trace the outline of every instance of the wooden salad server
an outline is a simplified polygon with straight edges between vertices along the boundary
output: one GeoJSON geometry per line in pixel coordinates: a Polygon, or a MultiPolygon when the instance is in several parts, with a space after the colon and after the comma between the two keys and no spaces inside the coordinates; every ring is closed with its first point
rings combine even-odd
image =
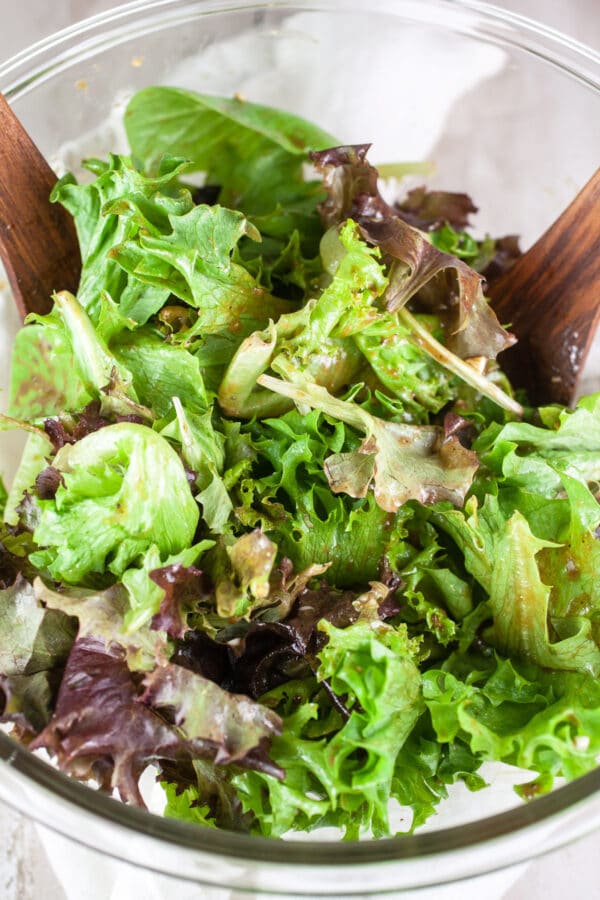
{"type": "Polygon", "coordinates": [[[23,317],[30,313],[47,314],[52,307],[52,292],[65,289],[76,292],[81,270],[81,261],[74,223],[70,214],[59,203],[50,203],[49,197],[57,177],[31,139],[12,110],[4,96],[0,93],[0,253],[18,309],[23,317]]]}
{"type": "Polygon", "coordinates": [[[575,398],[578,382],[600,318],[600,170],[599,168],[564,212],[510,270],[491,284],[487,292],[497,316],[518,337],[518,343],[500,355],[499,361],[515,385],[526,388],[532,402],[539,404],[550,402],[571,405],[575,398]]]}

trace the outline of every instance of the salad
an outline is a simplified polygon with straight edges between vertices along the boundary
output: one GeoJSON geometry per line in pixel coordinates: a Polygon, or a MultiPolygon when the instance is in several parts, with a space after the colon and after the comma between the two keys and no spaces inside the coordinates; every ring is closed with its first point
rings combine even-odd
{"type": "Polygon", "coordinates": [[[485,787],[481,764],[497,760],[531,771],[517,792],[527,800],[595,767],[600,749],[600,394],[583,398],[574,410],[553,406],[534,408],[512,387],[495,358],[514,341],[485,300],[484,286],[509,267],[519,253],[515,238],[475,240],[467,228],[473,205],[468,195],[415,189],[393,204],[384,197],[366,145],[347,146],[303,119],[245,101],[156,86],[133,96],[124,118],[132,155],[86,160],[92,180],[60,179],[51,197],[74,215],[83,263],[78,295],[58,291],[49,316],[31,316],[15,339],[9,409],[0,424],[28,432],[25,450],[10,489],[2,489],[0,549],[0,718],[31,750],[48,750],[62,770],[141,806],[140,775],[153,765],[166,794],[166,816],[273,837],[335,825],[349,839],[390,835],[390,800],[413,811],[403,831],[421,826],[457,780],[474,792],[485,787]]]}

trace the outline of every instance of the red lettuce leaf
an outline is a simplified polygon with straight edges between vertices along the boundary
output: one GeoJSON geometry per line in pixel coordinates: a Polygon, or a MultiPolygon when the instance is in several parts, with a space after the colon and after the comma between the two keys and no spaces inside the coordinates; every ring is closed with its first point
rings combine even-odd
{"type": "Polygon", "coordinates": [[[175,761],[191,757],[184,738],[155,712],[140,702],[138,681],[128,669],[124,653],[114,646],[106,653],[104,642],[89,636],[76,641],[68,661],[53,717],[48,725],[31,745],[32,749],[45,748],[55,754],[60,769],[81,780],[96,779],[104,789],[117,788],[123,800],[144,806],[138,784],[139,777],[150,762],[165,758],[175,761]]]}
{"type": "Polygon", "coordinates": [[[429,191],[423,185],[408,192],[404,200],[395,204],[396,214],[411,226],[422,231],[430,231],[435,230],[447,223],[459,232],[469,225],[469,216],[478,211],[469,195],[464,193],[445,191],[429,191]]]}
{"type": "Polygon", "coordinates": [[[175,665],[158,666],[141,684],[140,677],[129,670],[124,651],[113,643],[107,652],[104,641],[90,636],[76,640],[69,657],[52,720],[31,745],[32,749],[45,748],[54,754],[61,769],[76,778],[97,780],[103,789],[117,789],[123,800],[144,806],[137,781],[148,764],[165,760],[175,764],[188,763],[195,759],[207,759],[222,765],[234,762],[242,768],[253,768],[279,778],[284,773],[268,759],[269,739],[280,731],[281,724],[277,715],[246,698],[232,695],[200,676],[175,665]]]}
{"type": "Polygon", "coordinates": [[[211,587],[207,576],[200,570],[193,566],[187,567],[177,563],[150,571],[149,576],[165,593],[158,612],[154,616],[151,621],[151,629],[165,631],[171,638],[182,638],[187,630],[186,613],[200,601],[207,599],[211,592],[211,587]]]}
{"type": "Polygon", "coordinates": [[[422,232],[408,224],[382,197],[378,188],[378,171],[365,159],[369,144],[334,148],[310,155],[322,177],[329,196],[319,208],[324,222],[328,226],[340,223],[349,217],[358,222],[366,239],[381,249],[391,264],[391,279],[385,295],[388,311],[393,312],[401,309],[412,297],[440,315],[447,329],[447,347],[462,358],[483,356],[491,359],[514,342],[514,338],[500,326],[493,311],[486,302],[482,290],[483,278],[463,261],[437,249],[422,232]]]}
{"type": "MultiPolygon", "coordinates": [[[[324,639],[317,627],[319,622],[324,619],[339,628],[347,627],[360,617],[355,604],[359,594],[353,591],[340,591],[323,582],[318,589],[304,590],[294,605],[291,615],[284,621],[255,621],[240,639],[233,644],[217,641],[200,631],[189,631],[174,653],[173,661],[216,682],[226,689],[244,693],[256,699],[289,679],[309,674],[316,668],[316,655],[324,639]]],[[[391,577],[386,597],[378,604],[378,615],[383,621],[398,613],[400,608],[396,595],[400,581],[391,577]]]]}
{"type": "Polygon", "coordinates": [[[75,621],[60,611],[44,609],[35,596],[33,588],[19,573],[12,584],[0,592],[0,721],[13,723],[22,736],[38,733],[48,722],[62,674],[75,634],[75,621]]]}

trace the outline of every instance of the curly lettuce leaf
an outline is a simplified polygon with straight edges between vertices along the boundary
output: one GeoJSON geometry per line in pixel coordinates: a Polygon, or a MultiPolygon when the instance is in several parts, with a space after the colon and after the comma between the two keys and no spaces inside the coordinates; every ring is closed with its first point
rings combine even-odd
{"type": "Polygon", "coordinates": [[[600,481],[600,393],[580,398],[575,410],[547,407],[539,410],[541,425],[536,425],[526,422],[510,422],[503,426],[492,424],[481,435],[474,446],[481,455],[482,460],[503,482],[536,492],[553,499],[561,489],[561,472],[588,483],[600,481]]]}
{"type": "Polygon", "coordinates": [[[233,251],[242,237],[247,236],[256,241],[260,240],[260,234],[241,212],[218,206],[200,205],[181,215],[169,215],[169,232],[154,234],[141,229],[133,239],[122,243],[111,252],[112,258],[126,271],[145,283],[164,288],[197,310],[197,316],[189,335],[231,333],[240,339],[266,324],[267,320],[290,310],[289,302],[271,296],[241,264],[232,258],[233,251]]]}
{"type": "Polygon", "coordinates": [[[379,253],[361,239],[355,223],[348,219],[338,233],[334,228],[322,241],[322,255],[330,281],[317,298],[312,299],[299,311],[282,316],[266,330],[252,334],[241,344],[229,365],[219,389],[219,404],[228,415],[246,418],[277,414],[290,406],[267,391],[256,389],[256,379],[270,368],[276,372],[291,368],[301,376],[305,373],[334,393],[350,383],[361,361],[351,337],[379,315],[375,302],[387,286],[387,279],[379,259],[379,253]]]}
{"type": "Polygon", "coordinates": [[[241,210],[252,218],[263,234],[287,237],[297,227],[306,246],[315,253],[321,230],[316,206],[323,197],[319,182],[304,182],[302,167],[309,151],[332,145],[336,140],[316,126],[292,114],[236,98],[213,97],[171,87],[151,87],[138,92],[131,100],[126,112],[125,121],[128,138],[134,154],[150,169],[155,169],[163,155],[177,153],[189,160],[192,168],[205,172],[206,183],[220,186],[219,203],[241,210]]]}
{"type": "MultiPolygon", "coordinates": [[[[286,771],[285,781],[278,783],[257,773],[246,773],[233,777],[244,808],[255,813],[257,831],[271,837],[280,836],[290,830],[308,830],[323,825],[336,825],[345,829],[347,839],[357,838],[362,831],[370,830],[376,838],[389,833],[388,805],[392,790],[396,761],[423,708],[420,672],[413,659],[414,649],[403,632],[364,618],[346,628],[338,629],[324,620],[320,627],[329,640],[320,653],[319,678],[327,682],[331,691],[344,698],[346,722],[341,724],[338,714],[326,714],[317,697],[307,698],[284,718],[283,733],[272,743],[272,756],[286,771]],[[368,670],[372,681],[366,682],[359,673],[368,670]]],[[[291,687],[279,689],[279,695],[295,690],[291,687]]]]}
{"type": "Polygon", "coordinates": [[[437,509],[432,519],[452,537],[464,555],[464,565],[489,595],[486,608],[493,618],[493,626],[485,636],[505,654],[553,669],[598,673],[600,669],[600,652],[592,637],[590,620],[579,614],[566,618],[553,617],[549,608],[551,588],[542,581],[537,556],[542,552],[557,545],[534,536],[524,515],[517,510],[505,519],[497,499],[489,495],[482,509],[478,509],[474,497],[465,511],[437,509]]]}
{"type": "Polygon", "coordinates": [[[122,313],[142,325],[167,302],[170,292],[168,287],[150,285],[124,270],[111,255],[113,248],[136,235],[142,227],[163,227],[168,213],[181,214],[192,208],[193,204],[190,193],[180,187],[178,177],[186,167],[185,160],[171,158],[163,161],[158,173],[149,178],[136,167],[128,157],[111,155],[107,162],[89,160],[84,164],[97,177],[91,184],[78,184],[71,174],[65,175],[54,188],[51,199],[62,204],[74,217],[82,256],[82,271],[77,299],[96,323],[99,315],[102,295],[106,293],[119,305],[122,313]],[[138,220],[129,214],[132,205],[143,210],[143,220],[138,220]]]}
{"type": "Polygon", "coordinates": [[[372,482],[377,503],[386,511],[395,512],[408,500],[415,499],[428,504],[447,498],[457,505],[462,503],[479,463],[475,454],[463,447],[455,436],[444,437],[442,429],[435,426],[414,426],[385,421],[370,414],[356,404],[332,397],[323,387],[306,382],[292,384],[264,375],[258,380],[260,384],[301,404],[316,408],[364,432],[365,439],[359,450],[335,454],[326,460],[324,467],[333,492],[344,492],[356,497],[365,497],[372,482]]]}
{"type": "Polygon", "coordinates": [[[484,661],[475,657],[454,656],[450,657],[443,670],[431,669],[423,675],[423,697],[431,716],[435,735],[438,741],[456,746],[468,746],[480,761],[499,760],[539,774],[536,779],[518,787],[517,791],[527,800],[551,788],[555,777],[576,778],[595,767],[600,746],[600,711],[597,679],[587,674],[553,673],[500,658],[484,661]]]}
{"type": "Polygon", "coordinates": [[[329,422],[318,409],[303,415],[293,410],[278,418],[263,420],[247,426],[257,458],[256,468],[240,481],[237,515],[244,524],[260,527],[278,546],[283,555],[289,557],[298,571],[315,564],[327,565],[326,580],[342,588],[378,578],[381,559],[389,555],[391,561],[404,550],[405,533],[403,516],[393,517],[379,506],[372,495],[360,500],[332,493],[324,471],[324,462],[331,454],[355,448],[359,442],[341,422],[329,422]]]}

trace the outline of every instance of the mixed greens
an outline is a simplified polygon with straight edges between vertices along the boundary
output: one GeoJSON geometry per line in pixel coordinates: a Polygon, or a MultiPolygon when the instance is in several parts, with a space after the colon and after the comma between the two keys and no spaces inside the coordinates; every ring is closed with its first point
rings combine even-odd
{"type": "Polygon", "coordinates": [[[470,197],[419,188],[393,206],[384,199],[365,145],[350,147],[293,115],[245,102],[156,86],[133,97],[124,118],[133,155],[85,162],[93,181],[62,177],[53,194],[74,216],[84,264],[78,296],[57,292],[50,315],[31,318],[15,339],[10,406],[1,423],[28,431],[25,451],[10,490],[1,492],[4,523],[0,536],[0,716],[31,749],[47,748],[63,770],[141,805],[139,775],[153,763],[167,795],[166,814],[207,825],[278,837],[290,831],[336,825],[348,839],[390,834],[389,800],[413,809],[405,831],[421,825],[458,779],[474,791],[484,786],[480,764],[497,759],[532,771],[519,790],[525,799],[550,789],[556,776],[573,778],[595,766],[600,749],[600,394],[582,399],[574,411],[553,406],[534,409],[516,395],[495,360],[513,341],[484,298],[485,283],[510,267],[519,250],[514,238],[476,240],[467,232],[470,197]]]}

